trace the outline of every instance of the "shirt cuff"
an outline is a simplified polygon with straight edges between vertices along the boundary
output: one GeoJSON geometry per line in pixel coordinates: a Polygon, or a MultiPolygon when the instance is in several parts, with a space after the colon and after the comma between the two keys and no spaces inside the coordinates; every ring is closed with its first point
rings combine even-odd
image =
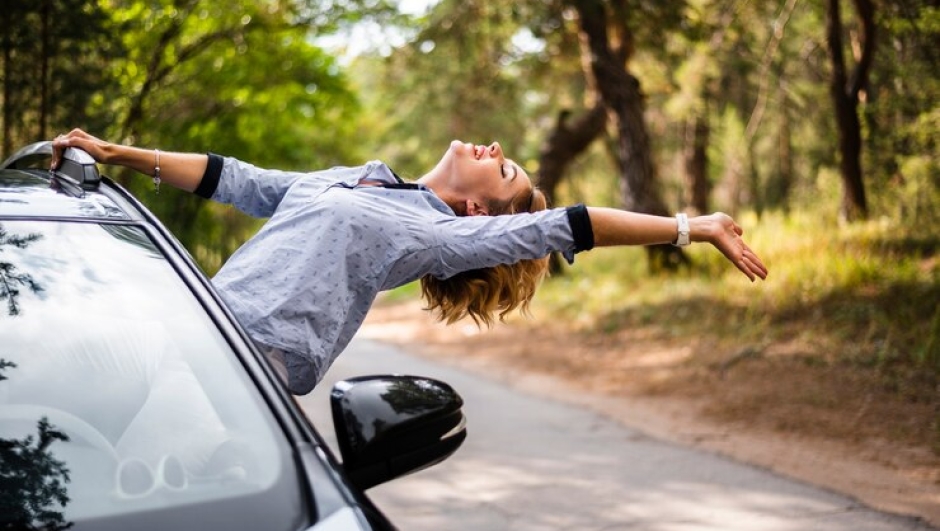
{"type": "Polygon", "coordinates": [[[202,179],[194,192],[197,195],[206,199],[210,199],[218,186],[223,166],[223,157],[213,153],[208,153],[208,163],[202,179]]]}
{"type": "Polygon", "coordinates": [[[595,244],[593,230],[586,206],[581,204],[566,208],[566,211],[569,223],[571,227],[575,246],[574,252],[578,252],[587,251],[593,249],[595,244]]]}

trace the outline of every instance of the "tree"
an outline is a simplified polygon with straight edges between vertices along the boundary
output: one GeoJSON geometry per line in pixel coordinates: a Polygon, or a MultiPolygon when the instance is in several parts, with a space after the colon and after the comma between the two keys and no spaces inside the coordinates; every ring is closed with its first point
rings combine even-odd
{"type": "MultiPolygon", "coordinates": [[[[49,447],[56,441],[69,441],[68,435],[52,426],[46,417],[41,417],[37,424],[37,436],[28,435],[22,439],[0,438],[0,530],[31,530],[56,531],[70,528],[72,524],[66,522],[63,513],[55,509],[66,506],[70,502],[65,485],[70,481],[69,471],[64,462],[56,459],[49,447]]],[[[2,372],[17,365],[0,357],[0,382],[9,379],[2,372]]]]}
{"type": "MultiPolygon", "coordinates": [[[[604,104],[614,118],[618,143],[617,156],[624,207],[628,210],[657,215],[670,215],[658,188],[650,138],[644,119],[644,100],[639,80],[628,71],[626,66],[634,52],[634,36],[628,24],[628,6],[625,0],[613,0],[609,4],[596,0],[569,0],[572,7],[577,11],[581,29],[589,46],[591,71],[604,104]],[[611,38],[611,27],[615,39],[611,38]]],[[[652,270],[671,269],[689,261],[680,249],[669,245],[655,245],[647,248],[652,270]]]]}
{"type": "Polygon", "coordinates": [[[873,63],[860,118],[865,131],[863,161],[866,170],[866,192],[870,200],[869,209],[915,226],[932,226],[940,220],[940,129],[940,76],[940,54],[935,43],[940,39],[940,11],[935,0],[886,0],[878,4],[877,28],[879,43],[891,43],[880,47],[873,63]]]}
{"type": "MultiPolygon", "coordinates": [[[[359,105],[338,62],[313,42],[315,38],[336,30],[349,21],[390,12],[383,1],[356,0],[337,5],[305,0],[238,1],[221,3],[204,0],[124,0],[113,3],[111,17],[122,29],[121,36],[126,58],[110,63],[109,73],[116,82],[116,89],[103,95],[94,111],[117,116],[111,127],[98,133],[112,140],[170,150],[210,151],[239,157],[259,165],[290,169],[306,169],[346,164],[358,159],[353,125],[359,105]]],[[[258,227],[256,221],[225,208],[168,188],[154,195],[150,183],[123,171],[116,177],[135,193],[161,218],[210,274],[258,227]]]]}
{"type": "Polygon", "coordinates": [[[722,103],[719,87],[722,71],[720,64],[727,56],[728,43],[733,42],[738,32],[731,29],[737,7],[735,2],[718,0],[714,2],[690,3],[685,8],[685,31],[676,33],[674,49],[665,53],[664,64],[669,65],[675,87],[673,95],[664,105],[670,116],[679,122],[678,144],[683,193],[681,198],[685,206],[695,213],[703,214],[710,212],[712,184],[710,174],[708,153],[711,140],[712,122],[712,109],[722,103]]]}
{"type": "Polygon", "coordinates": [[[2,152],[8,155],[16,148],[28,143],[49,138],[52,131],[78,124],[100,125],[108,122],[109,116],[101,115],[90,119],[86,109],[97,93],[111,83],[106,65],[121,54],[109,15],[99,3],[80,0],[43,0],[34,2],[7,2],[0,11],[0,26],[3,30],[0,40],[0,84],[2,88],[2,152]]]}
{"type": "MultiPolygon", "coordinates": [[[[21,272],[15,263],[0,260],[0,301],[6,300],[7,312],[10,316],[19,315],[21,311],[19,301],[20,291],[23,287],[35,294],[43,291],[43,287],[27,272],[21,272]]],[[[9,234],[4,227],[0,224],[0,254],[4,251],[3,247],[8,245],[16,248],[23,249],[42,238],[42,233],[32,233],[24,235],[9,234]]]]}
{"type": "MultiPolygon", "coordinates": [[[[368,16],[381,20],[395,13],[384,0],[351,0],[340,3],[325,3],[312,0],[243,0],[222,3],[205,0],[120,0],[112,2],[89,2],[82,0],[42,0],[34,2],[16,2],[0,11],[0,72],[3,148],[6,153],[29,142],[46,139],[73,127],[82,127],[109,140],[177,150],[212,151],[286,169],[330,166],[360,159],[353,137],[357,101],[338,62],[314,43],[314,39],[368,16]]],[[[222,208],[165,188],[156,196],[147,182],[123,172],[114,176],[139,196],[183,242],[210,273],[255,229],[256,223],[222,208]]]]}
{"type": "Polygon", "coordinates": [[[385,57],[378,54],[361,58],[355,63],[359,84],[371,96],[372,120],[367,126],[374,133],[374,153],[391,164],[404,176],[414,177],[432,167],[451,140],[461,139],[478,143],[500,141],[507,153],[521,153],[529,126],[522,111],[528,83],[519,70],[520,55],[512,40],[520,26],[520,16],[528,6],[514,3],[510,5],[494,0],[444,0],[433,5],[422,19],[422,27],[414,30],[408,42],[385,57]]]}
{"type": "MultiPolygon", "coordinates": [[[[544,104],[531,110],[533,117],[526,121],[543,124],[539,131],[537,184],[552,205],[557,203],[559,186],[569,178],[568,173],[573,163],[586,152],[595,141],[604,137],[607,131],[608,110],[602,101],[590,68],[590,49],[578,30],[571,8],[561,1],[533,4],[525,19],[525,28],[545,45],[521,63],[528,80],[544,97],[544,104]]],[[[553,272],[560,272],[560,262],[553,256],[553,272]]]]}
{"type": "MultiPolygon", "coordinates": [[[[571,112],[566,109],[559,112],[555,126],[549,133],[539,152],[539,164],[537,178],[538,187],[545,193],[550,205],[554,203],[558,185],[562,182],[571,163],[589,147],[604,132],[607,121],[607,109],[599,101],[593,108],[576,117],[571,117],[571,112]]],[[[560,259],[556,253],[551,255],[550,270],[553,275],[562,272],[560,259]]]]}
{"type": "Polygon", "coordinates": [[[550,202],[554,202],[556,189],[563,179],[568,168],[574,159],[584,152],[590,144],[603,134],[607,120],[607,109],[599,102],[590,109],[575,117],[567,108],[559,112],[555,126],[549,131],[539,153],[539,166],[537,180],[540,188],[546,195],[550,202]]]}
{"type": "Polygon", "coordinates": [[[859,23],[856,48],[858,52],[857,61],[850,75],[846,72],[842,36],[843,30],[839,0],[826,0],[826,35],[832,70],[830,81],[830,92],[834,107],[838,133],[838,145],[840,157],[840,171],[843,187],[843,197],[840,209],[840,216],[849,221],[867,217],[868,211],[861,161],[862,141],[861,123],[858,112],[860,93],[867,88],[869,72],[875,52],[875,37],[874,8],[871,0],[853,0],[859,23]]]}

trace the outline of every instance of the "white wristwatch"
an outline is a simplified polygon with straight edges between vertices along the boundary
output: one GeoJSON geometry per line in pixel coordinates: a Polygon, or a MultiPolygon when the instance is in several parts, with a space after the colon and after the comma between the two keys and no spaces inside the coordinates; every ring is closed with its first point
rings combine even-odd
{"type": "Polygon", "coordinates": [[[687,215],[684,213],[677,213],[676,216],[678,227],[678,236],[673,245],[681,247],[686,246],[690,244],[690,229],[687,215]]]}

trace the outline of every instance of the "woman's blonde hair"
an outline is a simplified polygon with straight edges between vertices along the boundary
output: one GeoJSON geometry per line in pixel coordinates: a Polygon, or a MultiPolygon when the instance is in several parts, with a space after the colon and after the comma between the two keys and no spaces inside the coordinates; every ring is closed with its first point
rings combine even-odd
{"type": "MultiPolygon", "coordinates": [[[[507,314],[518,308],[523,313],[527,313],[529,305],[540,283],[547,274],[549,257],[522,260],[513,264],[504,264],[487,268],[466,271],[444,280],[429,275],[421,278],[422,295],[427,303],[426,309],[437,314],[438,319],[450,324],[469,315],[479,327],[482,323],[489,327],[497,316],[501,322],[507,314]]],[[[510,214],[545,210],[548,206],[545,194],[533,187],[532,193],[503,204],[491,203],[487,205],[490,215],[510,214]]]]}

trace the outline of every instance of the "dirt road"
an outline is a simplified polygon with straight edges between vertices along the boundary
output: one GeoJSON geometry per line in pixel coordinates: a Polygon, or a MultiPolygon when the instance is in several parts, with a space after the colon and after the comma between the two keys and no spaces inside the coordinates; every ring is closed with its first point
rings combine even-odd
{"type": "Polygon", "coordinates": [[[562,323],[551,323],[541,319],[499,326],[484,334],[471,325],[444,326],[433,322],[414,300],[406,303],[379,305],[370,314],[360,336],[403,346],[410,352],[507,383],[526,392],[539,394],[563,384],[572,390],[563,394],[572,403],[663,440],[717,453],[852,497],[880,510],[921,517],[940,529],[940,457],[928,448],[906,445],[893,437],[892,429],[924,419],[923,404],[872,399],[871,388],[856,385],[845,373],[829,369],[815,373],[801,372],[802,362],[779,363],[775,360],[800,352],[799,342],[776,346],[764,356],[735,355],[733,366],[721,352],[709,353],[707,345],[690,346],[688,337],[664,338],[660,330],[635,325],[612,336],[596,338],[571,333],[562,323]],[[715,366],[723,373],[717,379],[715,366]]]}
{"type": "Polygon", "coordinates": [[[439,378],[452,384],[464,397],[470,437],[456,455],[438,466],[373,489],[369,494],[403,530],[465,529],[530,531],[564,529],[596,530],[615,529],[682,530],[820,530],[923,531],[931,528],[920,520],[883,514],[846,497],[699,449],[666,441],[625,424],[587,405],[597,399],[557,380],[509,373],[482,375],[461,367],[409,355],[399,348],[358,338],[331,369],[326,380],[312,394],[301,398],[301,404],[319,426],[329,426],[328,391],[335,380],[356,375],[386,372],[409,373],[439,378]],[[571,404],[572,395],[583,404],[571,404]]]}

